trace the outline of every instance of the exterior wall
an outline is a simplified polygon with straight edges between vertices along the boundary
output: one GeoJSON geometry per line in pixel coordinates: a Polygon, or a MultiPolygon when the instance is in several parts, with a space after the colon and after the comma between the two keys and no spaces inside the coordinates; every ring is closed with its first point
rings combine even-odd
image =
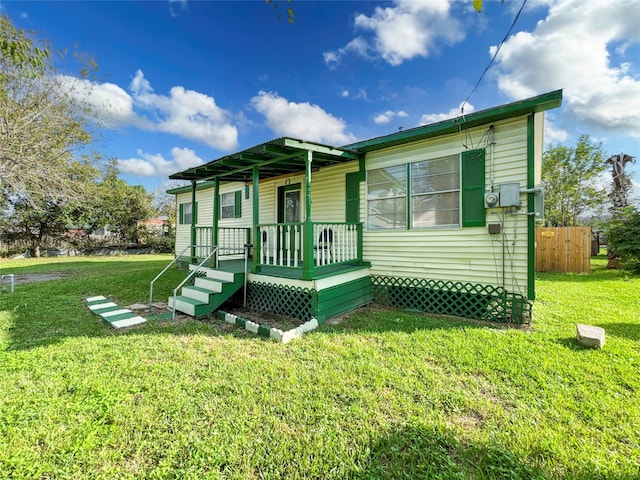
{"type": "MultiPolygon", "coordinates": [[[[365,224],[363,260],[371,262],[371,274],[430,279],[504,286],[509,291],[527,296],[527,216],[507,214],[503,208],[487,209],[486,222],[502,224],[501,234],[491,236],[485,227],[446,228],[442,227],[408,230],[389,230],[367,229],[365,224]]],[[[366,170],[408,163],[460,153],[465,150],[464,144],[472,148],[486,148],[485,186],[488,191],[491,187],[492,177],[495,190],[500,183],[518,182],[522,188],[526,188],[527,174],[527,123],[526,116],[518,119],[495,123],[494,137],[495,145],[492,159],[491,146],[487,145],[487,133],[489,125],[464,132],[378,151],[366,156],[366,170]]],[[[361,185],[361,207],[362,221],[366,223],[366,189],[361,185]]],[[[526,196],[521,194],[521,202],[526,208],[526,196]]]]}

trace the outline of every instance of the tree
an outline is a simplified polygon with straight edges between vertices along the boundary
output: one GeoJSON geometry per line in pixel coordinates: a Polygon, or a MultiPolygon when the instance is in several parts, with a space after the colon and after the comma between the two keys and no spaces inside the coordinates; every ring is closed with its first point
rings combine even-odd
{"type": "MultiPolygon", "coordinates": [[[[88,116],[89,108],[74,93],[68,77],[58,74],[53,64],[49,46],[43,42],[37,43],[30,35],[14,27],[7,16],[3,15],[0,19],[0,94],[0,192],[5,200],[27,205],[34,209],[46,209],[47,205],[42,199],[55,199],[55,203],[66,202],[81,206],[85,198],[83,186],[70,181],[68,174],[70,167],[74,160],[74,151],[89,144],[94,135],[88,116]]],[[[85,75],[90,70],[82,68],[85,75]]],[[[93,67],[90,61],[85,66],[93,67]]]]}
{"type": "Polygon", "coordinates": [[[89,225],[92,230],[109,225],[111,230],[123,242],[136,243],[144,232],[141,222],[151,217],[154,212],[151,202],[152,198],[142,186],[131,186],[118,177],[117,161],[113,159],[108,162],[105,168],[102,179],[95,187],[95,199],[88,205],[89,225]]]}
{"type": "MultiPolygon", "coordinates": [[[[629,217],[629,214],[625,210],[629,205],[628,193],[631,188],[632,184],[631,180],[626,173],[625,168],[628,163],[635,163],[635,158],[626,154],[612,155],[606,160],[606,164],[612,166],[612,183],[609,198],[611,202],[610,209],[612,216],[612,221],[615,225],[617,220],[622,217],[629,217]]],[[[626,239],[619,242],[612,243],[608,241],[607,257],[608,259],[607,268],[612,269],[618,268],[618,251],[615,244],[620,243],[623,247],[627,244],[626,239]]],[[[621,232],[625,232],[624,226],[618,225],[614,231],[621,232]]]]}
{"type": "Polygon", "coordinates": [[[589,135],[581,135],[578,139],[576,147],[572,148],[560,145],[551,145],[543,155],[542,174],[543,183],[545,187],[545,200],[544,211],[546,224],[556,226],[573,226],[578,224],[578,217],[590,209],[597,209],[602,206],[606,198],[606,191],[596,186],[596,177],[605,170],[604,155],[601,144],[592,142],[589,135]]]}
{"type": "Polygon", "coordinates": [[[607,245],[610,251],[615,252],[615,259],[616,263],[620,262],[625,268],[636,273],[640,273],[640,212],[631,207],[627,207],[617,212],[617,215],[612,218],[605,230],[607,237],[607,245]]]}

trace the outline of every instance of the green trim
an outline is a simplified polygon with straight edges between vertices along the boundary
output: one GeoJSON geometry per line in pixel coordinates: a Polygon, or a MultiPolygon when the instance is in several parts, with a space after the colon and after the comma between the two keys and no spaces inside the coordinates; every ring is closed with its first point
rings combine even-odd
{"type": "Polygon", "coordinates": [[[360,222],[360,172],[352,172],[345,175],[345,222],[360,222]]]}
{"type": "Polygon", "coordinates": [[[261,257],[261,245],[262,239],[260,238],[259,221],[259,169],[256,165],[252,170],[253,200],[253,250],[254,260],[252,268],[252,273],[260,273],[261,268],[259,264],[261,257]]]}
{"type": "MultiPolygon", "coordinates": [[[[527,298],[532,301],[535,300],[535,221],[534,215],[527,215],[527,298]]],[[[535,127],[534,116],[532,113],[527,120],[527,189],[533,189],[535,180],[535,127]]],[[[535,211],[534,200],[535,193],[527,193],[527,212],[531,212],[535,211]]]]}
{"type": "Polygon", "coordinates": [[[234,218],[241,218],[242,214],[242,192],[243,191],[239,190],[234,193],[234,218]]]}
{"type": "Polygon", "coordinates": [[[197,218],[196,217],[197,212],[196,197],[196,182],[192,181],[191,195],[192,213],[190,234],[191,240],[191,258],[195,260],[196,254],[196,250],[195,245],[197,240],[196,231],[197,218]]]}
{"type": "MultiPolygon", "coordinates": [[[[220,193],[220,184],[219,179],[216,178],[214,182],[214,198],[213,213],[212,245],[217,247],[219,240],[219,232],[220,210],[219,205],[220,193]]],[[[217,259],[217,255],[214,258],[214,263],[217,259]]]]}
{"type": "Polygon", "coordinates": [[[562,102],[562,89],[520,101],[466,115],[436,123],[383,136],[347,145],[342,148],[364,152],[370,152],[421,140],[455,133],[485,124],[502,120],[531,114],[559,107],[562,102]]]}
{"type": "MultiPolygon", "coordinates": [[[[191,185],[186,185],[186,186],[174,188],[166,191],[167,194],[171,194],[178,195],[176,194],[186,193],[190,192],[192,188],[191,185]]],[[[197,184],[196,189],[198,191],[213,188],[215,185],[215,181],[208,181],[202,182],[197,184]]]]}

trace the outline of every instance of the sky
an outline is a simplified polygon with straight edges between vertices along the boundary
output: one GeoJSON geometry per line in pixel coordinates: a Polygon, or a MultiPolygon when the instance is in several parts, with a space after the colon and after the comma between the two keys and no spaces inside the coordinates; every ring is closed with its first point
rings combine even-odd
{"type": "MultiPolygon", "coordinates": [[[[472,0],[315,1],[304,0],[208,1],[180,0],[146,1],[0,1],[0,13],[8,15],[15,25],[51,42],[54,49],[85,52],[99,65],[96,79],[80,80],[72,62],[62,69],[79,94],[90,101],[103,123],[103,136],[94,147],[106,158],[117,158],[121,179],[151,191],[175,185],[167,180],[171,174],[282,136],[286,136],[338,146],[461,115],[485,109],[563,88],[563,107],[546,113],[545,144],[574,146],[579,135],[588,133],[610,155],[623,152],[640,158],[640,0],[528,0],[515,22],[523,0],[484,0],[481,14],[474,10],[472,0]],[[293,12],[293,23],[288,22],[288,8],[293,12]]],[[[628,169],[634,179],[634,196],[640,197],[640,161],[628,169]]]]}

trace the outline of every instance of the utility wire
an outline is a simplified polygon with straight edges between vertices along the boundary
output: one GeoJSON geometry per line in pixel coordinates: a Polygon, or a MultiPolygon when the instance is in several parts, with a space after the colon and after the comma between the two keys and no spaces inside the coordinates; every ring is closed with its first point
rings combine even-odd
{"type": "Polygon", "coordinates": [[[527,2],[527,0],[523,0],[523,2],[513,21],[506,34],[500,43],[493,56],[487,66],[471,91],[464,101],[462,103],[460,108],[461,110],[461,115],[464,116],[464,107],[465,105],[476,90],[496,58],[501,48],[508,38],[509,37],[527,2]]]}

